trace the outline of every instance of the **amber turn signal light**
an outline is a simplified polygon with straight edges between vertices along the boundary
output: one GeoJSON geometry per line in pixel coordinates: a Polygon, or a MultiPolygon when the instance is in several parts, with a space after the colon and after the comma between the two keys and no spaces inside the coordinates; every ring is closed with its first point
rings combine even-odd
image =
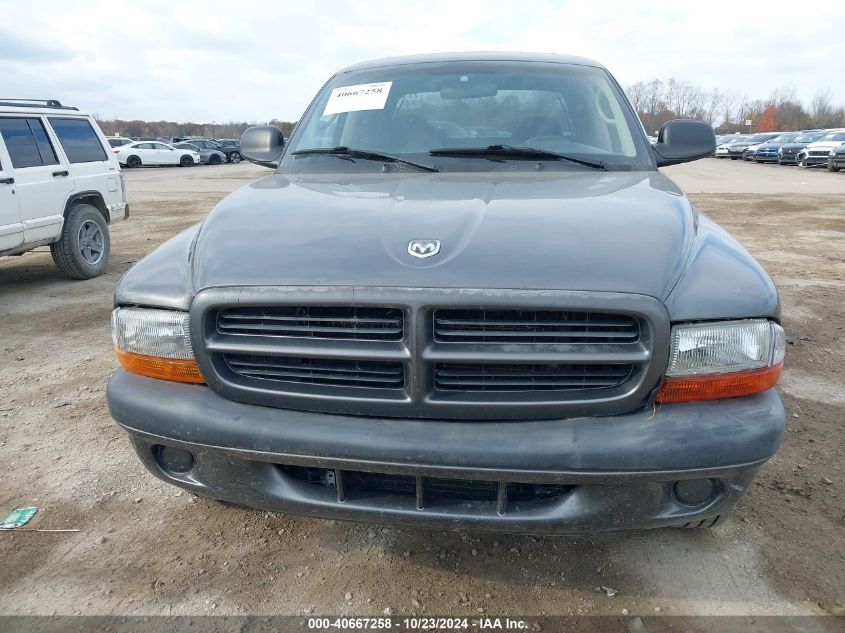
{"type": "Polygon", "coordinates": [[[116,354],[121,366],[129,372],[153,378],[186,383],[205,383],[205,380],[195,360],[191,359],[176,359],[150,356],[128,352],[115,348],[116,354]]]}
{"type": "Polygon", "coordinates": [[[745,396],[761,392],[774,387],[782,371],[783,363],[771,367],[728,373],[697,376],[667,377],[657,394],[655,398],[656,402],[665,404],[703,400],[712,400],[745,396]]]}

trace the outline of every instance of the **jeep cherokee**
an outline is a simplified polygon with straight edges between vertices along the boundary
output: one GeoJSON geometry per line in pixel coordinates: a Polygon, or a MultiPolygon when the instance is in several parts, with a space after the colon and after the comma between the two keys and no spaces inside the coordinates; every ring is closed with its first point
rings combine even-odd
{"type": "Polygon", "coordinates": [[[129,270],[116,289],[113,336],[120,367],[108,382],[108,404],[146,467],[159,478],[204,496],[268,510],[332,518],[504,532],[561,533],[669,526],[707,527],[730,510],[781,442],[785,414],[774,387],[785,355],[778,294],[770,278],[740,244],[695,208],[659,167],[708,156],[716,144],[711,126],[697,121],[670,121],[652,145],[616,80],[599,64],[582,58],[498,53],[419,56],[361,63],[340,71],[319,91],[286,145],[277,127],[251,127],[241,138],[243,156],[275,172],[230,194],[202,223],[174,237],[129,270]]]}
{"type": "Polygon", "coordinates": [[[129,214],[123,177],[110,145],[92,117],[52,99],[43,101],[0,98],[0,256],[18,256],[39,247],[49,245],[55,265],[66,276],[77,279],[89,279],[102,274],[107,267],[110,251],[109,225],[125,219],[129,214]]]}

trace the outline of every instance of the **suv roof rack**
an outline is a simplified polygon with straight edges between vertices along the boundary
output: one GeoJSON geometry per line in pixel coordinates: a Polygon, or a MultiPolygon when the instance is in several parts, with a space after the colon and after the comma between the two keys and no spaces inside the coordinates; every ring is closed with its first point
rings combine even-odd
{"type": "Polygon", "coordinates": [[[70,106],[63,106],[57,99],[29,99],[7,98],[0,98],[0,106],[23,107],[32,107],[49,108],[71,110],[78,111],[78,108],[70,106]]]}

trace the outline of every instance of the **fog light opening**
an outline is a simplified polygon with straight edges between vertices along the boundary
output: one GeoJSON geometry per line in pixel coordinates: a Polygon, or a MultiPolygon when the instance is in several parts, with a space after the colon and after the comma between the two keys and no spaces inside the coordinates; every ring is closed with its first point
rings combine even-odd
{"type": "Polygon", "coordinates": [[[676,481],[673,487],[673,492],[676,499],[681,503],[688,506],[701,506],[713,501],[718,493],[718,484],[716,480],[710,479],[692,479],[676,481]]]}
{"type": "Polygon", "coordinates": [[[155,457],[158,464],[165,472],[175,474],[183,474],[188,472],[193,468],[195,461],[194,455],[189,451],[169,446],[157,445],[154,450],[155,457]]]}

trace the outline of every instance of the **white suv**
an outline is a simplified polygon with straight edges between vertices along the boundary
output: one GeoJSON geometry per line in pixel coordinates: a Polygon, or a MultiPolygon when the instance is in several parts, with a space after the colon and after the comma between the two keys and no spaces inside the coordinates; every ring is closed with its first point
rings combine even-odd
{"type": "Polygon", "coordinates": [[[87,279],[100,275],[106,268],[110,249],[109,224],[127,218],[129,214],[124,184],[119,165],[109,144],[93,118],[54,100],[43,101],[0,99],[0,256],[18,255],[40,246],[50,245],[54,262],[62,273],[75,279],[87,279]]]}

